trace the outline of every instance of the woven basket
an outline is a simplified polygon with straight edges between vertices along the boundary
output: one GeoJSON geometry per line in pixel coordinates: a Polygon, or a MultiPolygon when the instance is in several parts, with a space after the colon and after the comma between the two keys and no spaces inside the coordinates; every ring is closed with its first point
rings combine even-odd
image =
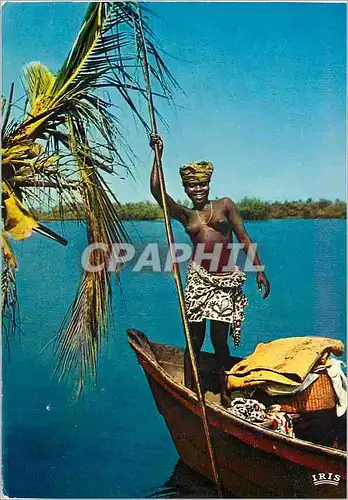
{"type": "Polygon", "coordinates": [[[334,408],[336,405],[336,395],[330,378],[326,372],[323,372],[311,385],[301,392],[291,396],[277,396],[277,403],[281,405],[281,409],[287,413],[310,412],[320,410],[326,410],[334,408]]]}

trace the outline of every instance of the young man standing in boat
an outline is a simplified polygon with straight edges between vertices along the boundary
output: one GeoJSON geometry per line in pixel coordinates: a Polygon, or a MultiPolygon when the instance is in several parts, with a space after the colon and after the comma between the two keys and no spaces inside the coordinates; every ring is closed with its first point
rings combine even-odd
{"type": "MultiPolygon", "coordinates": [[[[211,320],[211,338],[219,370],[230,369],[229,362],[228,332],[233,336],[235,347],[239,346],[241,325],[244,318],[244,308],[247,304],[247,300],[242,290],[246,275],[234,266],[232,250],[233,233],[249,256],[254,247],[252,242],[244,227],[243,222],[232,200],[228,198],[209,200],[210,181],[213,171],[212,163],[205,161],[190,163],[180,168],[180,173],[185,191],[192,203],[192,208],[185,207],[176,202],[166,193],[166,201],[170,216],[181,222],[193,243],[192,255],[188,268],[185,293],[185,304],[197,361],[204,341],[207,319],[211,320]]],[[[159,181],[155,158],[154,160],[151,176],[151,192],[158,203],[162,207],[159,181]]],[[[270,285],[263,271],[259,270],[256,276],[258,289],[263,292],[263,299],[270,294],[270,285]]],[[[186,349],[184,370],[185,376],[185,385],[191,389],[195,389],[189,356],[186,349]]],[[[161,158],[163,153],[163,140],[157,135],[152,135],[150,142],[152,149],[157,148],[161,158]]],[[[256,250],[252,254],[252,264],[258,269],[262,267],[256,250]]]]}

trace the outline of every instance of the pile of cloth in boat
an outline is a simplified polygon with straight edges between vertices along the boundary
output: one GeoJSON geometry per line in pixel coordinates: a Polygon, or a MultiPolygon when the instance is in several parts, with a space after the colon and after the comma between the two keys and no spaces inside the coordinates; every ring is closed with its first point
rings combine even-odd
{"type": "Polygon", "coordinates": [[[325,371],[330,378],[336,397],[336,410],[338,418],[346,412],[347,404],[347,378],[342,369],[342,362],[329,356],[331,353],[340,357],[344,352],[344,347],[341,341],[327,338],[315,337],[292,337],[259,344],[251,355],[235,365],[226,374],[226,388],[230,390],[247,391],[250,397],[253,393],[252,389],[261,389],[270,396],[279,396],[292,395],[302,391],[308,387],[325,371]]]}
{"type": "Polygon", "coordinates": [[[238,417],[254,423],[262,423],[266,421],[271,421],[272,430],[290,437],[295,437],[293,429],[292,419],[290,415],[281,411],[280,405],[273,405],[267,408],[260,402],[254,399],[240,398],[232,400],[231,405],[228,409],[229,412],[238,417]]]}

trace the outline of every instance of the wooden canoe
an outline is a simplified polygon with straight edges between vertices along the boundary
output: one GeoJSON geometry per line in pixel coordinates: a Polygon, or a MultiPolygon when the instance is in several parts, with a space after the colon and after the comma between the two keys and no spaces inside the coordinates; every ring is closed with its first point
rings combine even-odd
{"type": "MultiPolygon", "coordinates": [[[[210,391],[208,385],[214,378],[215,358],[213,354],[202,353],[200,367],[203,384],[207,390],[205,396],[209,423],[219,471],[225,493],[230,492],[234,497],[257,498],[346,498],[346,453],[338,449],[295,438],[291,438],[234,416],[220,404],[220,395],[210,391]],[[335,479],[334,484],[313,484],[320,479],[335,479]]],[[[145,373],[158,409],[163,416],[181,459],[189,466],[207,478],[212,479],[212,473],[196,394],[183,385],[183,350],[172,346],[151,342],[140,331],[128,330],[128,339],[145,373]]],[[[231,357],[231,366],[241,358],[231,357]]]]}

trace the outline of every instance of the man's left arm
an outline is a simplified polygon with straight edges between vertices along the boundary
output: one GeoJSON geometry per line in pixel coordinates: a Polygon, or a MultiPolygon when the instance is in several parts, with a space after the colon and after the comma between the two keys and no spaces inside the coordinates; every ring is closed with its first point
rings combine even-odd
{"type": "Polygon", "coordinates": [[[256,245],[253,243],[244,227],[243,221],[233,201],[229,198],[225,198],[224,201],[228,218],[232,223],[232,228],[238,240],[243,246],[244,251],[250,259],[255,269],[258,269],[256,278],[259,291],[262,291],[262,287],[264,289],[263,298],[267,298],[270,293],[270,284],[264,272],[263,272],[261,263],[256,249],[256,245]]]}

